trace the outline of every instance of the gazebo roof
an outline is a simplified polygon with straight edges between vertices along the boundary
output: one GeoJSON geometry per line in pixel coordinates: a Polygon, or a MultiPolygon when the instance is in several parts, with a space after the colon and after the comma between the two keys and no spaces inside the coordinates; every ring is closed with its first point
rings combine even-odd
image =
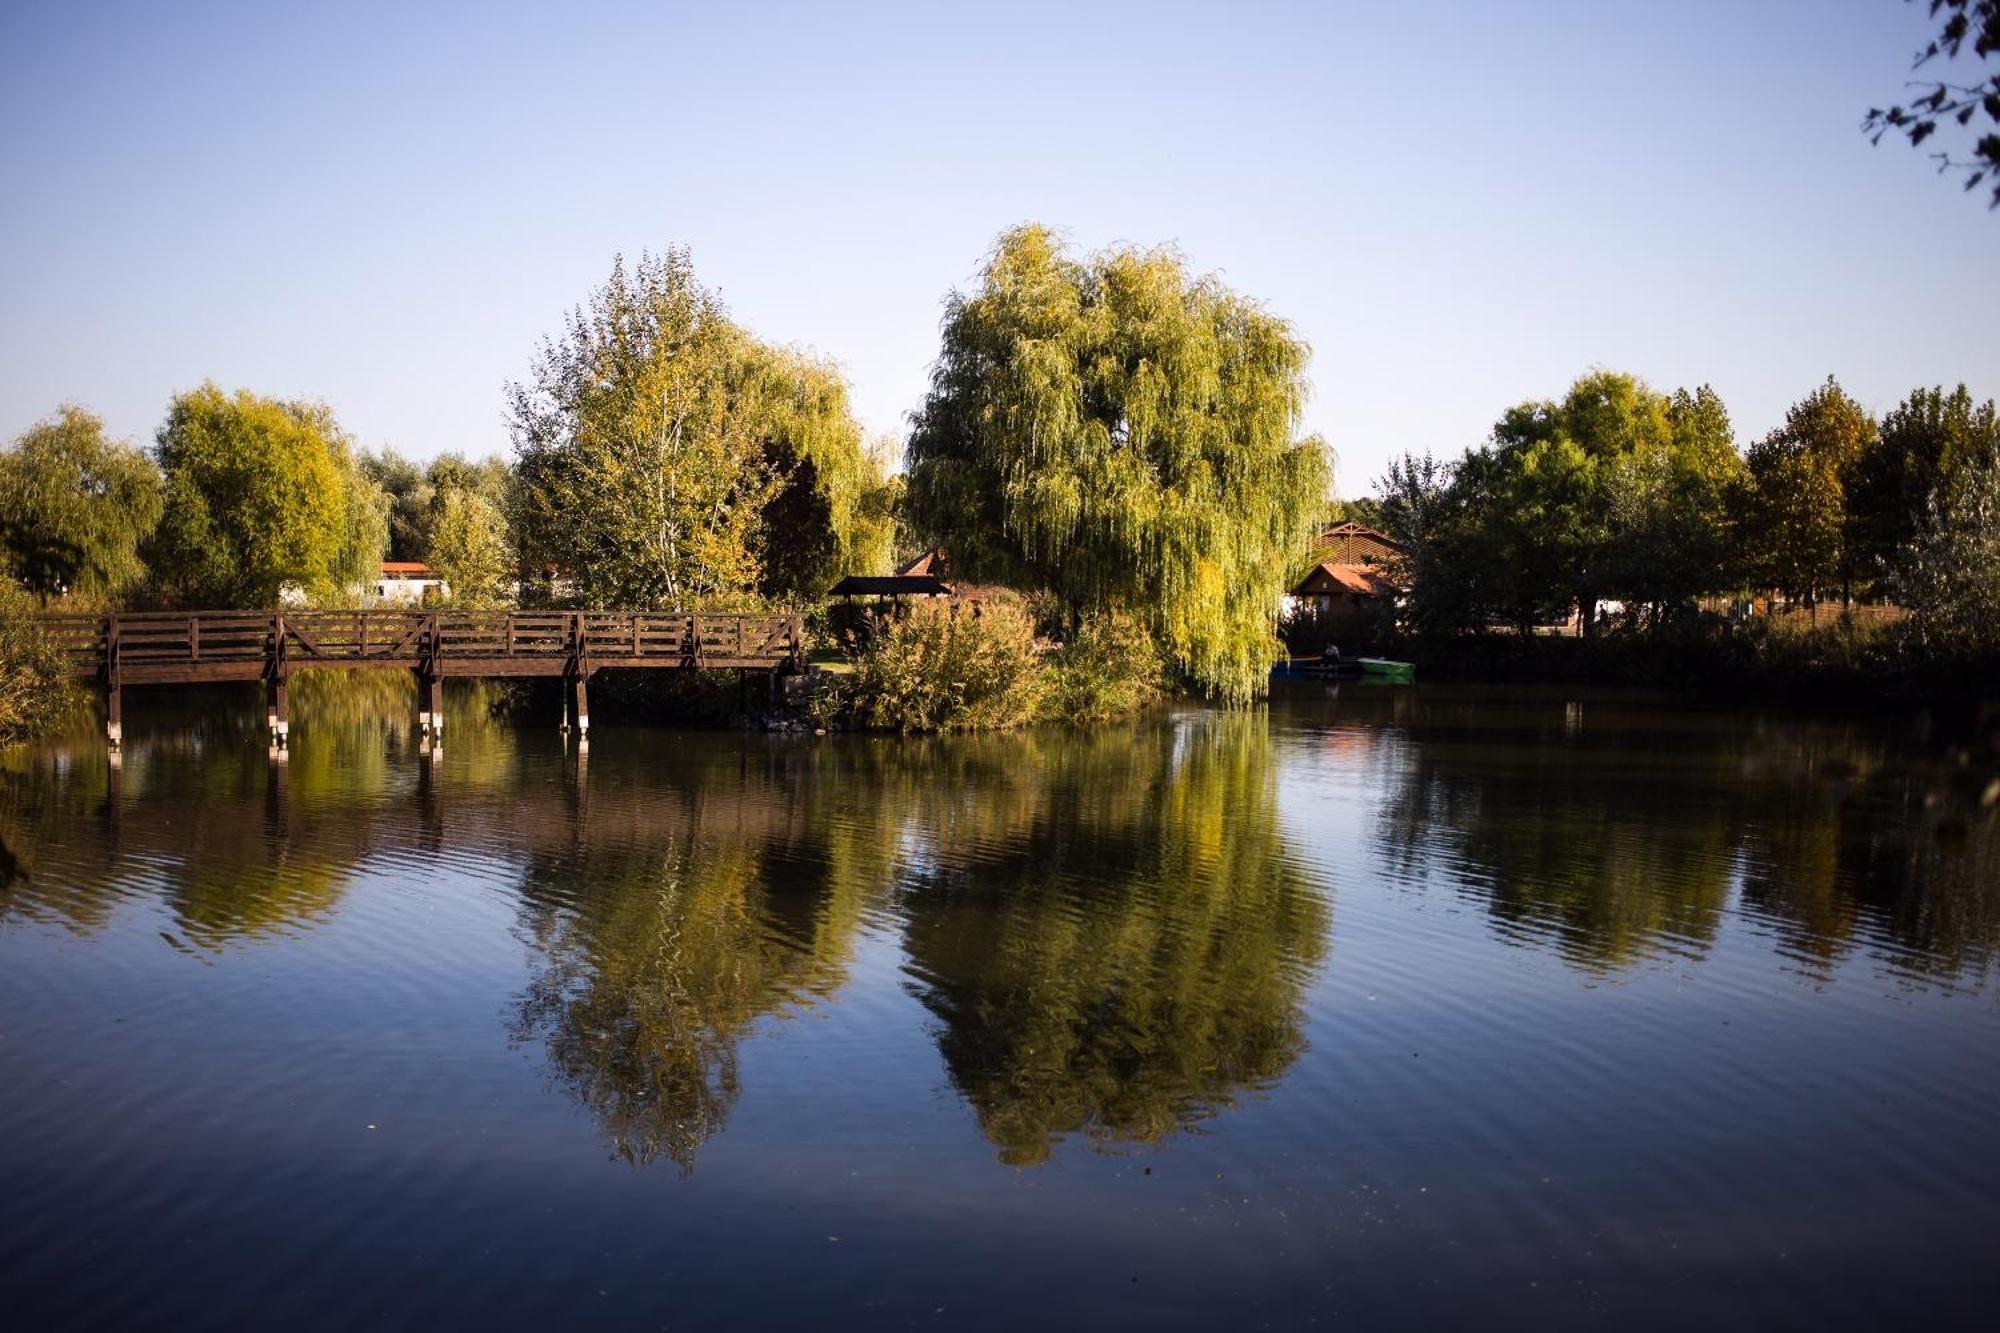
{"type": "Polygon", "coordinates": [[[927,575],[858,576],[852,575],[842,579],[830,589],[829,596],[948,596],[952,588],[941,579],[927,575]]]}

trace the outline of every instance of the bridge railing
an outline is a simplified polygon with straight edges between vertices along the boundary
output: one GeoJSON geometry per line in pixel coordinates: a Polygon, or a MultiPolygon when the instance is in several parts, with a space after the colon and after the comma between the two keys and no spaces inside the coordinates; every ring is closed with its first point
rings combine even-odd
{"type": "Polygon", "coordinates": [[[101,616],[45,615],[40,622],[82,675],[121,669],[283,662],[287,667],[387,665],[470,659],[600,660],[663,665],[697,665],[711,660],[776,666],[803,652],[799,620],[785,615],[599,611],[441,611],[370,609],[269,612],[222,611],[123,613],[101,616]]]}
{"type": "Polygon", "coordinates": [[[364,611],[307,611],[279,613],[268,617],[273,641],[281,641],[286,661],[307,666],[315,660],[348,663],[373,661],[394,662],[421,658],[431,653],[433,626],[426,613],[400,610],[368,610],[364,611]]]}
{"type": "Polygon", "coordinates": [[[640,612],[588,612],[581,616],[581,633],[587,650],[593,657],[652,657],[681,658],[689,656],[695,639],[694,617],[679,614],[640,612]]]}

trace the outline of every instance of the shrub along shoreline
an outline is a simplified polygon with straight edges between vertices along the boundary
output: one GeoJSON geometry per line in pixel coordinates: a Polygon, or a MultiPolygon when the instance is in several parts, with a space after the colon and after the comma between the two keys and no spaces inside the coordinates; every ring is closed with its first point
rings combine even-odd
{"type": "Polygon", "coordinates": [[[0,745],[31,739],[45,731],[64,715],[77,696],[60,654],[34,619],[34,600],[25,593],[0,582],[0,745]]]}
{"type": "Polygon", "coordinates": [[[1130,616],[1113,613],[1087,618],[1059,645],[1037,637],[1034,619],[1021,604],[1006,601],[922,603],[875,625],[865,641],[850,651],[850,672],[827,676],[812,696],[811,716],[824,726],[904,734],[1001,730],[1042,722],[1093,723],[1136,712],[1166,694],[1168,679],[1150,635],[1130,616]]]}

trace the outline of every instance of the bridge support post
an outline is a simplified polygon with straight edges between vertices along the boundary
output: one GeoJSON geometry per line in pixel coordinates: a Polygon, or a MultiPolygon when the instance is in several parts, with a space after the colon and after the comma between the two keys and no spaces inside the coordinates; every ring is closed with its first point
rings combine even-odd
{"type": "Polygon", "coordinates": [[[267,722],[272,744],[280,750],[288,748],[289,719],[288,682],[285,674],[272,675],[269,682],[267,713],[267,722]]]}
{"type": "Polygon", "coordinates": [[[120,674],[120,618],[114,613],[105,621],[104,638],[104,679],[106,687],[106,726],[108,747],[115,753],[122,748],[122,684],[120,674]]]}
{"type": "Polygon", "coordinates": [[[573,701],[575,721],[580,741],[587,740],[589,728],[589,715],[587,698],[586,677],[579,671],[572,676],[569,683],[573,690],[573,701]]]}
{"type": "Polygon", "coordinates": [[[443,718],[441,679],[434,674],[420,669],[417,675],[417,722],[420,736],[441,738],[443,718]]]}

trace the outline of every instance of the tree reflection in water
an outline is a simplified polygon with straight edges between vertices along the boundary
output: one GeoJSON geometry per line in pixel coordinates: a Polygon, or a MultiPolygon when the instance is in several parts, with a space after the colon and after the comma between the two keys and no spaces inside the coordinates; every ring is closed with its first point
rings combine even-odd
{"type": "MultiPolygon", "coordinates": [[[[1660,802],[1672,799],[1678,779],[1644,767],[1636,771],[1615,752],[1586,752],[1557,743],[1499,747],[1486,740],[1449,739],[1420,730],[1414,733],[1396,787],[1386,800],[1378,848],[1391,871],[1405,878],[1429,874],[1483,903],[1506,938],[1556,949],[1570,964],[1600,974],[1660,951],[1699,955],[1712,943],[1729,896],[1734,865],[1729,829],[1709,811],[1697,817],[1661,819],[1660,802]]],[[[1698,801],[1713,789],[1698,779],[1689,792],[1698,801]]]]}
{"type": "Polygon", "coordinates": [[[698,747],[695,762],[676,765],[663,782],[622,782],[593,773],[591,794],[576,806],[574,836],[566,847],[531,840],[522,887],[522,933],[535,950],[534,977],[518,1005],[515,1038],[540,1041],[555,1080],[593,1114],[616,1155],[638,1166],[666,1158],[692,1171],[697,1149],[722,1127],[739,1093],[736,1047],[760,1018],[827,996],[840,984],[870,878],[836,848],[813,844],[806,808],[812,788],[785,769],[784,757],[698,747]]]}
{"type": "Polygon", "coordinates": [[[1185,717],[1175,726],[1087,736],[1057,735],[990,744],[986,770],[913,790],[926,810],[899,900],[914,991],[940,1021],[938,1039],[950,1076],[1005,1162],[1037,1164],[1064,1135],[1081,1134],[1098,1146],[1156,1142],[1278,1079],[1302,1051],[1300,998],[1327,944],[1331,911],[1287,851],[1275,814],[1275,777],[1266,715],[1248,712],[1185,717]]]}
{"type": "MultiPolygon", "coordinates": [[[[1286,842],[1277,810],[1280,729],[1322,722],[1307,710],[1165,715],[1121,728],[923,742],[843,736],[816,741],[639,733],[605,739],[587,762],[490,720],[478,696],[455,690],[447,763],[425,763],[409,731],[407,688],[329,686],[305,706],[288,763],[267,759],[251,708],[218,709],[136,738],[114,770],[92,736],[0,757],[0,915],[97,932],[126,901],[158,906],[174,943],[204,951],[312,929],[338,911],[358,870],[506,876],[530,972],[511,1009],[509,1029],[627,1162],[692,1164],[739,1098],[739,1046],[763,1021],[823,1002],[845,983],[863,926],[901,939],[905,986],[928,1011],[946,1072],[1003,1162],[1040,1163],[1068,1136],[1102,1148],[1158,1142],[1280,1079],[1302,1050],[1304,992],[1327,951],[1332,908],[1286,842]]],[[[2000,937],[2000,824],[1991,751],[1954,755],[1877,726],[1587,704],[1581,712],[1519,696],[1437,691],[1340,702],[1334,720],[1366,737],[1381,810],[1372,844],[1328,851],[1477,901],[1507,942],[1550,950],[1591,975],[1612,975],[1654,955],[1705,956],[1728,927],[1757,932],[1813,977],[1862,947],[1916,985],[1986,976],[2000,937]]]]}
{"type": "Polygon", "coordinates": [[[1821,975],[1865,940],[1881,947],[1892,971],[1908,983],[1982,982],[1991,976],[2000,940],[2000,766],[1976,751],[1906,754],[1880,747],[1787,746],[1770,751],[1761,768],[1769,780],[1744,812],[1744,902],[1776,923],[1786,953],[1821,975]]]}
{"type": "Polygon", "coordinates": [[[1677,716],[1667,709],[1586,705],[1580,727],[1574,705],[1490,715],[1477,699],[1444,698],[1405,704],[1393,723],[1403,754],[1395,788],[1382,805],[1377,851],[1393,874],[1434,880],[1480,900],[1510,941],[1556,950],[1582,970],[1606,975],[1663,952],[1699,957],[1712,947],[1732,899],[1775,934],[1782,952],[1810,975],[1821,977],[1864,942],[1879,945],[1890,969],[1911,982],[1983,979],[1990,973],[2000,933],[2000,810],[1994,806],[1995,755],[1979,745],[1950,749],[1865,722],[1677,716]]]}
{"type": "Polygon", "coordinates": [[[736,1047],[761,1018],[820,1001],[843,981],[855,933],[868,911],[888,907],[901,921],[915,992],[941,1021],[937,1036],[951,1076],[1007,1162],[1040,1162],[1060,1135],[1080,1132],[1101,1143],[1154,1141],[1277,1079],[1301,1050],[1299,999],[1327,940],[1328,908],[1294,866],[1277,831],[1269,737],[1263,716],[1239,713],[1089,737],[1053,734],[932,742],[855,739],[762,753],[698,751],[639,802],[607,797],[632,785],[596,769],[573,847],[531,851],[522,928],[541,969],[519,1006],[516,1038],[540,1041],[557,1082],[593,1113],[616,1155],[639,1165],[665,1157],[691,1170],[699,1147],[722,1127],[740,1091],[736,1047]]]}
{"type": "MultiPolygon", "coordinates": [[[[0,754],[0,825],[19,831],[20,870],[0,890],[0,915],[55,920],[82,932],[102,929],[121,902],[144,896],[165,907],[177,938],[203,950],[310,928],[334,912],[357,866],[393,838],[397,820],[377,818],[399,806],[416,777],[417,746],[408,733],[416,692],[404,674],[301,672],[292,685],[299,719],[293,746],[280,763],[265,749],[256,693],[248,686],[189,692],[146,702],[146,717],[115,761],[90,725],[48,744],[0,754]]],[[[509,737],[491,718],[490,691],[476,687],[455,692],[453,714],[464,737],[478,736],[493,761],[509,737]]]]}

